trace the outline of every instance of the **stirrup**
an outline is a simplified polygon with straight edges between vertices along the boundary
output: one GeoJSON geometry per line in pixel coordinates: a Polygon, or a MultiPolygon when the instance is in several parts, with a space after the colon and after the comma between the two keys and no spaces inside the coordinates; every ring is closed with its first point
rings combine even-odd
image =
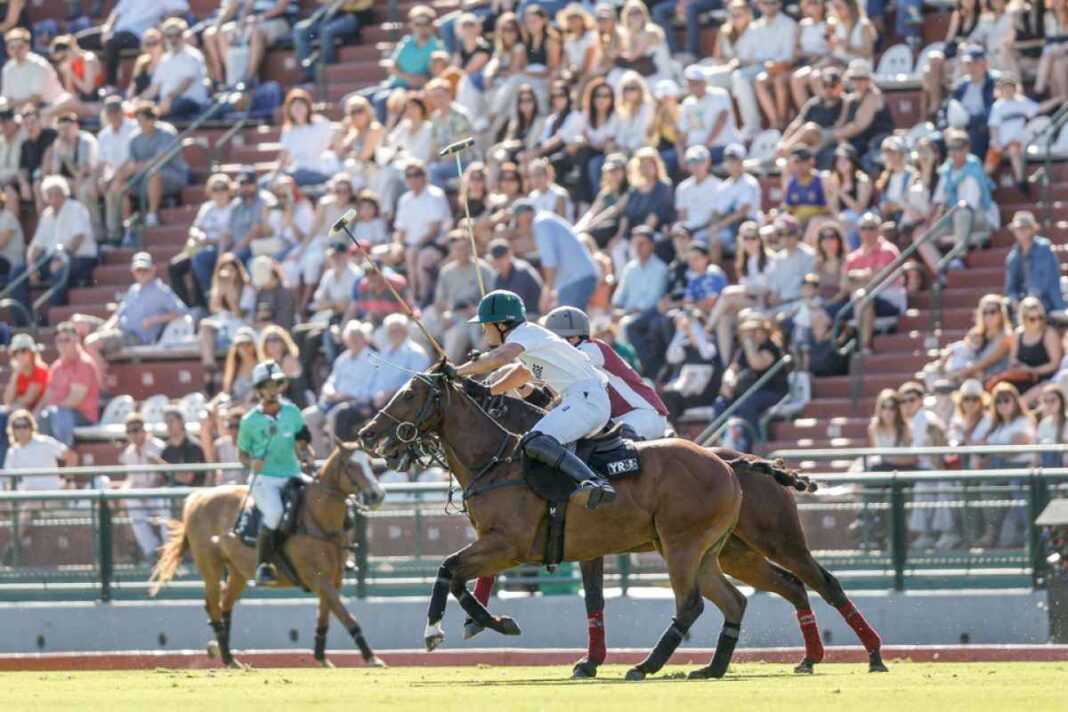
{"type": "Polygon", "coordinates": [[[255,574],[254,585],[259,586],[271,585],[278,582],[277,573],[273,564],[265,562],[258,565],[255,574]]]}
{"type": "Polygon", "coordinates": [[[580,484],[576,492],[588,491],[589,495],[586,506],[588,510],[593,510],[602,504],[609,503],[615,499],[616,493],[611,484],[606,481],[600,480],[586,480],[580,484]]]}

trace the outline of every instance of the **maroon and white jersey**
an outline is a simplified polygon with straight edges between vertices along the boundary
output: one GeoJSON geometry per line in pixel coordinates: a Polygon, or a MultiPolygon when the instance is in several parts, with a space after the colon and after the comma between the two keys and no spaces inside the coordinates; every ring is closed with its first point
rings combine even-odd
{"type": "Polygon", "coordinates": [[[668,410],[654,389],[644,382],[638,373],[632,368],[606,343],[598,339],[591,338],[579,344],[578,348],[589,358],[590,362],[608,377],[608,393],[611,405],[611,417],[616,418],[636,409],[651,409],[666,417],[668,410]]]}

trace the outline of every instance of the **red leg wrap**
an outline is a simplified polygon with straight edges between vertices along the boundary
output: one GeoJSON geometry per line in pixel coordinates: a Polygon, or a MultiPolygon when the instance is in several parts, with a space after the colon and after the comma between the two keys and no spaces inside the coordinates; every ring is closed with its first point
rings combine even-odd
{"type": "Polygon", "coordinates": [[[495,583],[495,577],[489,576],[477,577],[473,595],[483,606],[487,606],[495,583]]]}
{"type": "Polygon", "coordinates": [[[606,655],[605,631],[603,617],[603,613],[593,613],[588,618],[588,659],[599,664],[604,662],[606,655]]]}
{"type": "Polygon", "coordinates": [[[816,620],[814,615],[811,609],[800,609],[796,611],[797,619],[798,619],[805,644],[805,657],[815,663],[821,662],[824,656],[824,649],[816,620]]]}
{"type": "Polygon", "coordinates": [[[881,640],[879,636],[869,624],[864,617],[854,606],[851,601],[837,608],[839,612],[854,631],[866,649],[869,653],[881,647],[881,640]]]}

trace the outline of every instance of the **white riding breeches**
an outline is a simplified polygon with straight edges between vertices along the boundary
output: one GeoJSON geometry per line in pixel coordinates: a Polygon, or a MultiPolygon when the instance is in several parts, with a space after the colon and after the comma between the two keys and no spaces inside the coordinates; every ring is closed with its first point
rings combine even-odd
{"type": "Polygon", "coordinates": [[[667,418],[651,408],[638,408],[613,419],[618,423],[629,426],[641,439],[652,440],[663,438],[668,426],[667,418]]]}
{"type": "Polygon", "coordinates": [[[289,479],[285,477],[266,476],[262,475],[257,476],[251,492],[255,505],[261,512],[263,526],[272,529],[277,529],[280,524],[284,511],[282,496],[282,491],[289,479]]]}
{"type": "Polygon", "coordinates": [[[593,380],[574,384],[562,394],[560,403],[530,429],[553,437],[562,444],[567,445],[587,436],[600,432],[609,421],[611,410],[609,399],[605,386],[601,382],[593,380]]]}

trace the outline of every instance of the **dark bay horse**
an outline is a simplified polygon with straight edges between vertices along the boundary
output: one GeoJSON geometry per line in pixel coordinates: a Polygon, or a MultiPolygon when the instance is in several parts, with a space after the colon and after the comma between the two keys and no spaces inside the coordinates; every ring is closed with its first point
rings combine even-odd
{"type": "MultiPolygon", "coordinates": [[[[776,593],[791,603],[795,608],[805,644],[805,658],[794,668],[797,673],[811,673],[815,664],[823,660],[824,650],[805,586],[811,587],[829,604],[839,611],[861,640],[869,654],[869,670],[875,672],[887,671],[881,657],[881,639],[854,606],[835,577],[818,563],[808,549],[792,489],[800,491],[815,491],[815,485],[775,463],[724,448],[713,448],[735,471],[744,495],[737,527],[720,554],[720,564],[725,573],[756,589],[776,593]]],[[[592,677],[605,658],[603,614],[603,561],[599,559],[581,563],[590,629],[590,644],[587,656],[575,665],[575,677],[592,677]]],[[[486,409],[504,427],[514,432],[526,432],[546,412],[521,399],[505,395],[480,399],[486,409]]],[[[475,592],[488,598],[490,587],[478,586],[475,592]]],[[[477,625],[468,628],[468,636],[478,632],[477,625]]]]}
{"type": "MultiPolygon", "coordinates": [[[[325,647],[330,613],[334,614],[353,638],[366,663],[373,666],[384,665],[367,643],[355,618],[347,611],[340,598],[341,579],[348,545],[345,529],[348,496],[357,496],[372,507],[380,505],[384,498],[382,487],[352,460],[357,446],[339,442],[316,478],[305,486],[299,530],[288,537],[282,547],[300,582],[289,581],[279,570],[279,583],[272,588],[292,587],[301,583],[318,596],[319,602],[314,648],[314,659],[327,666],[325,647]]],[[[231,616],[234,605],[254,575],[256,556],[254,549],[244,544],[232,531],[247,490],[247,486],[225,485],[196,492],[185,499],[181,521],[171,521],[171,540],[162,547],[161,555],[152,573],[150,594],[154,595],[173,578],[186,551],[190,551],[205,585],[205,606],[222,661],[226,666],[235,664],[230,647],[231,616]]]]}
{"type": "MultiPolygon", "coordinates": [[[[638,445],[643,467],[640,475],[617,481],[617,500],[591,511],[574,502],[566,521],[564,560],[581,561],[652,546],[665,558],[676,605],[674,620],[645,660],[627,672],[627,679],[640,679],[661,669],[703,610],[702,595],[712,601],[725,616],[714,657],[709,665],[690,674],[695,678],[721,677],[727,670],[740,629],[747,600],[720,570],[718,556],[736,523],[741,505],[741,490],[733,471],[718,456],[685,440],[667,439],[638,445]]],[[[479,539],[446,558],[438,572],[429,607],[425,638],[428,651],[437,647],[445,639],[441,621],[450,592],[475,622],[505,635],[519,635],[519,628],[511,618],[493,616],[469,592],[465,583],[473,577],[493,575],[523,563],[542,563],[548,505],[523,482],[518,451],[519,437],[501,427],[466,392],[460,379],[450,380],[435,370],[414,376],[359,433],[365,445],[396,464],[436,437],[454,474],[464,489],[470,517],[479,539]]]]}

